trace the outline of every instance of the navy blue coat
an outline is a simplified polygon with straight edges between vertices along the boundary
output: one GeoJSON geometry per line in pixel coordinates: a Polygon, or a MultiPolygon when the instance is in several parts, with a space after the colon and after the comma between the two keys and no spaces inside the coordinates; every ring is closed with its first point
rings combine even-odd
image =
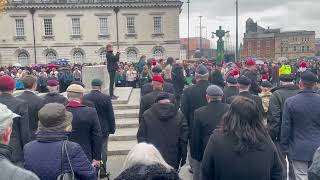
{"type": "MultiPolygon", "coordinates": [[[[56,180],[57,176],[62,175],[62,147],[63,141],[67,139],[67,135],[64,133],[39,133],[35,140],[25,145],[24,148],[25,169],[29,170],[33,172],[42,180],[56,180]]],[[[95,180],[97,179],[95,171],[79,144],[69,141],[67,143],[67,149],[70,159],[73,170],[77,178],[81,180],[95,180]]],[[[64,173],[71,172],[71,171],[66,154],[64,154],[63,161],[63,167],[64,173]]]]}
{"type": "Polygon", "coordinates": [[[312,161],[313,156],[316,150],[320,145],[320,109],[319,111],[320,103],[320,95],[312,90],[305,90],[300,92],[296,95],[287,99],[285,103],[283,112],[282,116],[281,135],[280,142],[284,149],[288,151],[289,156],[292,160],[303,161],[312,161]]]}
{"type": "Polygon", "coordinates": [[[94,159],[99,160],[101,159],[102,139],[101,129],[98,116],[96,110],[93,108],[85,106],[75,101],[70,101],[67,106],[67,110],[73,114],[72,127],[72,132],[70,138],[70,140],[77,143],[81,145],[81,146],[88,158],[90,162],[94,159]]]}
{"type": "Polygon", "coordinates": [[[115,132],[115,118],[111,100],[111,97],[102,93],[101,92],[96,90],[92,90],[90,93],[84,96],[84,99],[89,101],[93,103],[97,111],[100,123],[102,133],[103,137],[109,136],[109,134],[114,134],[115,132]]]}

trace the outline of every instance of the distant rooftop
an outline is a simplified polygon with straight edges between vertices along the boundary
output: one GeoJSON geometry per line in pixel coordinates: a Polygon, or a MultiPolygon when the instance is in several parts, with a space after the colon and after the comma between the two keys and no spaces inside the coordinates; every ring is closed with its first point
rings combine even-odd
{"type": "Polygon", "coordinates": [[[73,7],[77,7],[81,8],[81,6],[86,5],[86,7],[90,6],[95,7],[99,6],[102,7],[115,7],[113,6],[122,7],[131,7],[152,6],[160,7],[163,6],[163,7],[170,6],[174,6],[181,7],[183,3],[182,1],[178,0],[9,0],[9,4],[8,8],[26,8],[30,7],[49,8],[53,8],[56,6],[67,5],[72,5],[73,7]]]}

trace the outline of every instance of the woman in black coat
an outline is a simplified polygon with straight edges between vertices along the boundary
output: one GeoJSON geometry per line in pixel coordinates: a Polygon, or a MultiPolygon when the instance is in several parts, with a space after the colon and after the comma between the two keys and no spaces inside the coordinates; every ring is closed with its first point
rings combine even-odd
{"type": "Polygon", "coordinates": [[[253,100],[243,97],[236,97],[231,105],[230,109],[224,116],[222,120],[222,124],[220,128],[214,131],[213,135],[211,136],[205,151],[201,167],[201,180],[233,180],[237,179],[242,180],[282,180],[282,166],[277,152],[275,146],[272,142],[259,118],[259,113],[257,105],[253,100]]]}

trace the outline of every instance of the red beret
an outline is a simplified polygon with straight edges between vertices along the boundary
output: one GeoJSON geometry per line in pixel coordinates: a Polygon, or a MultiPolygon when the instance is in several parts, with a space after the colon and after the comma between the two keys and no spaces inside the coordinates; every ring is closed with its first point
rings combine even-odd
{"type": "Polygon", "coordinates": [[[301,62],[300,66],[298,67],[302,68],[306,68],[307,67],[307,63],[305,62],[301,62]]]}
{"type": "Polygon", "coordinates": [[[16,82],[11,76],[5,75],[4,76],[0,76],[0,90],[3,91],[10,91],[15,89],[16,87],[16,82]]]}
{"type": "Polygon", "coordinates": [[[246,65],[251,66],[252,65],[256,65],[256,62],[253,60],[248,60],[247,62],[246,60],[246,65]]]}
{"type": "Polygon", "coordinates": [[[153,76],[152,81],[155,81],[159,82],[163,84],[164,82],[164,80],[162,76],[156,75],[157,76],[153,76]]]}
{"type": "Polygon", "coordinates": [[[268,75],[264,74],[262,76],[262,81],[267,81],[267,76],[268,75]]]}
{"type": "Polygon", "coordinates": [[[50,87],[54,86],[58,86],[59,85],[59,81],[55,80],[51,80],[47,81],[47,86],[51,86],[50,87]]]}

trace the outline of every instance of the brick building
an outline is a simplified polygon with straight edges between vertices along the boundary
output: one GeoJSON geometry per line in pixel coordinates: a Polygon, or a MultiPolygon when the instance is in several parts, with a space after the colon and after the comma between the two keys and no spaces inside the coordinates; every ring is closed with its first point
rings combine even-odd
{"type": "Polygon", "coordinates": [[[280,29],[272,29],[268,28],[266,29],[260,26],[250,18],[246,22],[246,32],[243,39],[243,46],[241,50],[241,58],[255,57],[261,59],[272,61],[278,61],[279,58],[296,59],[302,57],[311,57],[315,55],[315,31],[301,31],[281,32],[280,29]]]}

